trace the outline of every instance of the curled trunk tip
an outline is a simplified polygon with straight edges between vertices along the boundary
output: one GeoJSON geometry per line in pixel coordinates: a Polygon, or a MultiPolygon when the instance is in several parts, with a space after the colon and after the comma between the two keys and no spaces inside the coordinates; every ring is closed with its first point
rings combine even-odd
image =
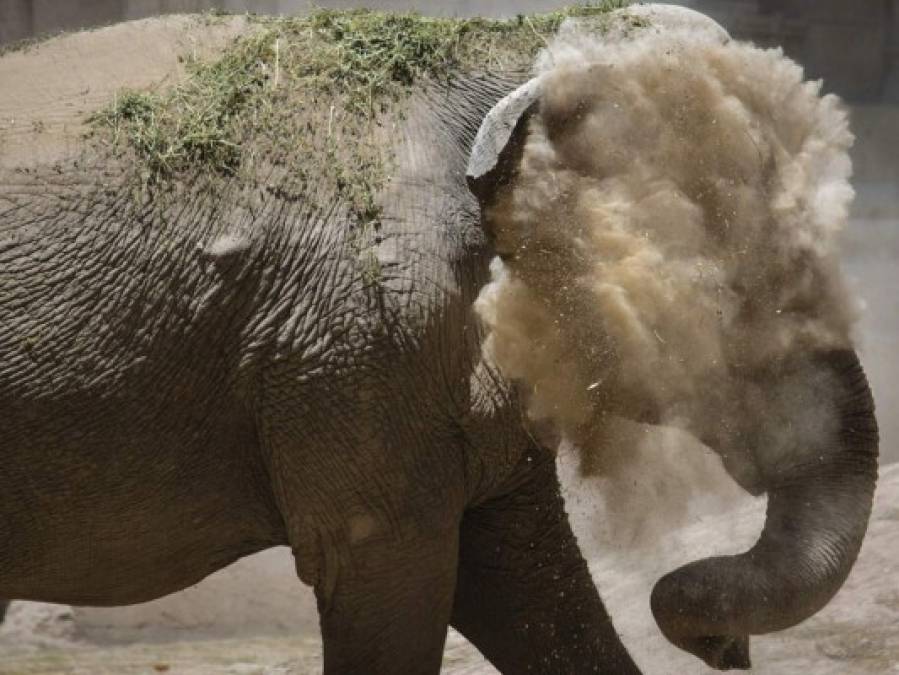
{"type": "Polygon", "coordinates": [[[877,430],[872,395],[856,353],[843,349],[814,358],[815,365],[823,365],[834,374],[839,385],[833,397],[838,421],[835,448],[801,454],[813,458],[779,470],[767,486],[768,506],[765,526],[755,547],[740,555],[717,557],[693,562],[666,575],[655,585],[650,602],[653,614],[664,635],[674,644],[704,660],[711,667],[723,670],[750,667],[748,636],[786,629],[808,618],[825,606],[841,587],[857,558],[870,516],[877,471],[877,430]]]}

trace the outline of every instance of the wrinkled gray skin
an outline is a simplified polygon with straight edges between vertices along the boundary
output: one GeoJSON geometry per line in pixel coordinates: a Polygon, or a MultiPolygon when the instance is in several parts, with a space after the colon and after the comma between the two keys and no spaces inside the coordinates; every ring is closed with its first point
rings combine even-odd
{"type": "MultiPolygon", "coordinates": [[[[382,270],[378,284],[367,280],[344,208],[332,196],[293,200],[268,191],[250,196],[244,209],[186,188],[165,219],[150,219],[116,183],[117,170],[87,167],[3,174],[0,185],[0,597],[86,605],[118,605],[146,601],[183,588],[243,556],[279,544],[292,546],[300,579],[316,587],[328,673],[436,673],[448,624],[460,629],[503,673],[638,672],[610,623],[567,522],[551,455],[528,436],[514,391],[480,359],[480,333],[470,306],[487,277],[491,248],[482,209],[514,169],[531,96],[487,112],[516,85],[512,80],[473,77],[418,91],[406,127],[394,136],[399,168],[381,198],[386,211],[378,252],[382,270]]],[[[759,544],[746,556],[697,562],[664,578],[653,593],[653,611],[668,638],[719,668],[748,666],[748,635],[791,626],[824,605],[848,573],[865,529],[875,474],[876,435],[870,394],[854,354],[806,355],[830,363],[840,388],[841,447],[816,466],[780,467],[767,484],[747,487],[771,492],[768,523],[759,544]]]]}

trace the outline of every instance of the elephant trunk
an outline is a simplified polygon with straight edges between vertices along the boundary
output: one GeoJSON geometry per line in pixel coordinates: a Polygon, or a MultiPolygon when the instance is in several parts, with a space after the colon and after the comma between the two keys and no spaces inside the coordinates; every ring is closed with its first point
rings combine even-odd
{"type": "Polygon", "coordinates": [[[871,392],[855,352],[848,351],[830,352],[821,359],[836,383],[832,409],[837,419],[831,442],[801,453],[802,459],[763,473],[768,502],[765,527],[753,548],[741,555],[711,558],[691,563],[661,578],[650,597],[653,614],[664,635],[676,645],[703,659],[708,665],[721,670],[750,667],[747,636],[786,629],[806,619],[826,605],[844,583],[859,552],[870,515],[877,473],[878,435],[871,392]]]}

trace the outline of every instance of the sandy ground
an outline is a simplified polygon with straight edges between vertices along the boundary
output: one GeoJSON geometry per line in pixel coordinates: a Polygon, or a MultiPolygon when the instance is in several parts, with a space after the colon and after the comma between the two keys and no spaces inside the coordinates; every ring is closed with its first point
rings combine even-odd
{"type": "MultiPolygon", "coordinates": [[[[136,675],[141,673],[294,675],[321,672],[321,649],[311,593],[295,582],[286,550],[274,550],[239,563],[186,592],[133,608],[82,610],[32,603],[15,603],[0,634],[0,674],[21,674],[136,675]]],[[[785,632],[753,639],[754,673],[836,675],[899,673],[899,464],[883,469],[870,530],[859,560],[844,589],[826,609],[804,624],[785,632]]],[[[609,544],[610,537],[593,532],[596,510],[590,488],[571,479],[570,467],[561,467],[569,491],[568,501],[578,533],[592,562],[591,569],[622,637],[646,673],[689,675],[710,672],[700,662],[670,646],[659,634],[649,613],[648,598],[654,580],[674,566],[701,555],[739,551],[754,540],[764,519],[764,500],[726,498],[727,507],[710,510],[708,500],[700,505],[705,515],[692,513],[687,527],[636,546],[601,555],[595,547],[609,544]]],[[[445,653],[444,672],[455,674],[496,672],[459,636],[451,632],[445,653]]]]}
{"type": "Polygon", "coordinates": [[[109,27],[55,37],[41,44],[0,55],[0,168],[28,168],[41,164],[51,164],[76,155],[83,145],[82,137],[88,127],[85,122],[91,114],[108,106],[123,89],[164,89],[183,77],[187,59],[210,60],[235,37],[247,29],[245,18],[210,19],[193,16],[172,16],[124,23],[109,27]]]}

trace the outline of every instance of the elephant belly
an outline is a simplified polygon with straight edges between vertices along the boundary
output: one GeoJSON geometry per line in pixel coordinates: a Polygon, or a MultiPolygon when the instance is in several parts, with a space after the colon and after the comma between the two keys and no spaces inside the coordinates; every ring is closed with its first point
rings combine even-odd
{"type": "Polygon", "coordinates": [[[149,600],[188,586],[242,556],[283,542],[279,517],[267,495],[250,426],[231,420],[196,442],[160,425],[156,433],[143,431],[138,419],[107,419],[105,424],[87,415],[76,418],[47,416],[42,430],[25,435],[13,424],[0,434],[0,597],[86,605],[128,604],[149,600]]]}

